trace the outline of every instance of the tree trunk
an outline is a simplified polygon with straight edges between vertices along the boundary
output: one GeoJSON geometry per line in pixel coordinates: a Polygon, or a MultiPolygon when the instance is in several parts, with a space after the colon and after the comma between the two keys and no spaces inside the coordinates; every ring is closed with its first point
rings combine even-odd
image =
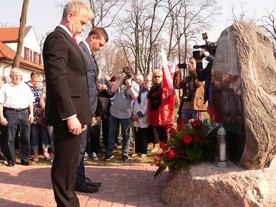
{"type": "Polygon", "coordinates": [[[19,35],[18,40],[16,55],[13,62],[12,67],[14,68],[18,68],[20,63],[20,60],[22,52],[23,45],[24,39],[24,35],[27,18],[27,14],[29,2],[29,0],[24,0],[22,8],[22,11],[20,21],[19,35]]]}

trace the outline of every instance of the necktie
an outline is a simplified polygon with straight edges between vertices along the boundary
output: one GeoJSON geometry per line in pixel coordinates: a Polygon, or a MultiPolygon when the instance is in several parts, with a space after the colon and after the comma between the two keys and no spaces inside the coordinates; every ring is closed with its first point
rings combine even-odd
{"type": "Polygon", "coordinates": [[[93,54],[93,52],[91,55],[93,60],[96,65],[97,65],[96,59],[95,58],[93,54]]]}
{"type": "Polygon", "coordinates": [[[77,40],[75,36],[72,37],[72,38],[74,42],[78,45],[78,44],[77,40]]]}

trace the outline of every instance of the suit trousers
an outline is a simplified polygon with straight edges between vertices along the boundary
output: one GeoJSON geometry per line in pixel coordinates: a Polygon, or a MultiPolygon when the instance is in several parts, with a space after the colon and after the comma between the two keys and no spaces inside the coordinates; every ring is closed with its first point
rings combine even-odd
{"type": "Polygon", "coordinates": [[[57,127],[53,126],[53,131],[54,145],[55,151],[55,155],[52,166],[51,175],[55,199],[58,207],[78,207],[80,206],[78,198],[74,190],[75,185],[80,148],[81,135],[74,135],[70,133],[67,126],[57,127]]]}
{"type": "Polygon", "coordinates": [[[84,160],[84,156],[88,140],[90,131],[91,129],[91,124],[88,124],[86,130],[84,131],[83,132],[81,136],[80,148],[79,151],[78,164],[76,180],[75,186],[79,186],[84,184],[85,182],[86,174],[85,176],[84,160]]]}

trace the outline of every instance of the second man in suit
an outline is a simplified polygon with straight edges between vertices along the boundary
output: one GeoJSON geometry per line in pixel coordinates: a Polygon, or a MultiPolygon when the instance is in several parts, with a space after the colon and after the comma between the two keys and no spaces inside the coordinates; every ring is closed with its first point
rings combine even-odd
{"type": "MultiPolygon", "coordinates": [[[[95,27],[90,32],[85,40],[85,41],[80,42],[79,46],[82,53],[84,57],[87,71],[88,84],[89,90],[90,104],[92,115],[96,112],[98,100],[98,96],[97,79],[99,74],[99,70],[98,65],[94,57],[93,52],[99,51],[108,41],[108,35],[104,28],[99,27],[95,27]]],[[[82,134],[80,151],[78,165],[77,177],[75,186],[75,190],[77,191],[90,193],[97,192],[99,187],[100,187],[101,183],[96,182],[92,182],[90,179],[85,176],[84,161],[84,155],[88,139],[90,134],[91,124],[89,124],[86,131],[82,134]]]]}

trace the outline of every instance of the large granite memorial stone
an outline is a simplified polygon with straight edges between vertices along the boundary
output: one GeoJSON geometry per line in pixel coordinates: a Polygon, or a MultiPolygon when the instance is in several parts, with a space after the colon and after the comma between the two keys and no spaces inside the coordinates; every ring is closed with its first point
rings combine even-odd
{"type": "Polygon", "coordinates": [[[228,154],[229,159],[238,165],[250,169],[262,169],[269,166],[276,153],[276,61],[273,52],[273,47],[271,42],[264,34],[261,29],[250,23],[244,22],[238,22],[224,30],[217,42],[217,48],[212,71],[212,98],[210,103],[212,116],[216,121],[222,123],[226,129],[227,134],[228,154]]]}

